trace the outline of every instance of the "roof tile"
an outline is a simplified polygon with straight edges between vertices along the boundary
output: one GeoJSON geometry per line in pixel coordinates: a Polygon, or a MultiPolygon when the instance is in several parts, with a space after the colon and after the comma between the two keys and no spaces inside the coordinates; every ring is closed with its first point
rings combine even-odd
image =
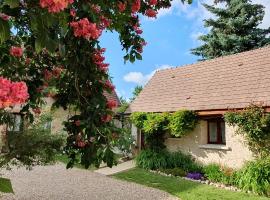
{"type": "Polygon", "coordinates": [[[148,112],[162,112],[166,111],[170,112],[178,110],[183,108],[197,111],[204,110],[236,108],[242,108],[253,102],[263,102],[265,106],[270,106],[270,45],[266,47],[232,55],[222,57],[185,66],[157,71],[136,99],[130,105],[128,112],[135,112],[139,111],[148,112]]]}

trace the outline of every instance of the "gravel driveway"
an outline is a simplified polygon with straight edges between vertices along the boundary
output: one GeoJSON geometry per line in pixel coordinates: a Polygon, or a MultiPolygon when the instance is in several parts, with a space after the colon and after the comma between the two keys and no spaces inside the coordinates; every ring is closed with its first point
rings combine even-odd
{"type": "Polygon", "coordinates": [[[75,168],[67,171],[64,164],[58,164],[53,166],[43,166],[35,167],[32,171],[28,171],[23,168],[15,169],[11,171],[2,171],[3,176],[11,179],[15,195],[5,195],[0,197],[1,200],[56,200],[134,200],[177,200],[177,198],[173,197],[166,193],[158,190],[131,183],[118,180],[89,171],[75,168]]]}

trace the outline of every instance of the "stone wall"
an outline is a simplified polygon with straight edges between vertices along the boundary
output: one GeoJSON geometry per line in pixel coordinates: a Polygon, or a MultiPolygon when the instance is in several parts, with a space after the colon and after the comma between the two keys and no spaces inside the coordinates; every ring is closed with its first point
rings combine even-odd
{"type": "Polygon", "coordinates": [[[226,123],[225,131],[226,141],[226,145],[207,144],[207,121],[203,120],[200,120],[195,130],[182,138],[167,138],[165,141],[166,146],[170,151],[174,151],[181,150],[189,153],[199,161],[205,164],[213,163],[217,163],[223,165],[234,168],[239,168],[243,165],[245,161],[252,159],[252,154],[244,143],[243,138],[239,135],[235,135],[235,128],[230,126],[226,123]]]}

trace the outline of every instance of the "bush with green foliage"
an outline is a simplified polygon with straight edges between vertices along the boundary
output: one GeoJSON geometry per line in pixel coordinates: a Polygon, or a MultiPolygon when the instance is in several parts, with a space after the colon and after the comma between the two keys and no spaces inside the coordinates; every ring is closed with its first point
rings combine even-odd
{"type": "Polygon", "coordinates": [[[183,153],[179,151],[177,152],[170,152],[164,149],[159,151],[147,149],[140,152],[140,153],[136,158],[136,162],[137,166],[141,168],[154,170],[161,169],[167,169],[180,168],[186,172],[200,172],[202,171],[202,167],[194,161],[193,160],[191,156],[183,153]]]}
{"type": "Polygon", "coordinates": [[[266,158],[259,159],[252,161],[248,162],[237,174],[237,186],[242,189],[246,191],[251,191],[255,193],[270,196],[270,157],[266,157],[266,158]]]}
{"type": "Polygon", "coordinates": [[[171,152],[169,153],[168,162],[168,167],[171,168],[175,168],[177,167],[182,169],[186,171],[187,172],[201,172],[202,170],[202,166],[194,161],[194,160],[190,154],[186,154],[180,151],[176,151],[178,152],[171,152]]]}
{"type": "Polygon", "coordinates": [[[216,164],[209,164],[203,168],[204,176],[209,180],[213,182],[217,182],[222,183],[228,185],[235,185],[236,177],[236,171],[230,168],[226,167],[221,167],[220,165],[216,164]]]}
{"type": "Polygon", "coordinates": [[[250,105],[250,106],[243,110],[244,111],[236,112],[238,111],[232,112],[227,112],[224,117],[225,117],[225,121],[230,125],[234,126],[238,126],[237,132],[235,133],[243,135],[250,149],[255,155],[259,157],[263,157],[269,155],[270,153],[270,115],[265,113],[263,108],[260,106],[254,105],[250,105]]]}
{"type": "Polygon", "coordinates": [[[181,137],[185,135],[191,131],[196,127],[198,121],[196,113],[193,111],[185,110],[181,110],[171,114],[169,121],[168,128],[170,130],[170,134],[176,137],[181,137]]]}
{"type": "Polygon", "coordinates": [[[169,155],[168,151],[165,150],[155,151],[148,149],[144,150],[142,150],[136,158],[136,165],[141,168],[151,170],[164,169],[168,168],[168,159],[169,155]]]}
{"type": "Polygon", "coordinates": [[[35,124],[28,128],[20,132],[11,132],[7,135],[7,139],[8,151],[4,154],[0,154],[0,167],[9,166],[9,164],[24,165],[30,168],[35,165],[42,164],[46,164],[54,162],[57,154],[63,147],[65,142],[65,136],[60,134],[51,134],[49,129],[44,128],[44,124],[50,119],[48,115],[42,115],[39,119],[35,124]]]}
{"type": "Polygon", "coordinates": [[[205,177],[209,180],[215,182],[221,182],[222,180],[223,173],[222,172],[219,165],[215,164],[212,164],[205,166],[203,170],[205,177]]]}
{"type": "Polygon", "coordinates": [[[174,168],[172,169],[161,169],[161,173],[162,172],[166,174],[170,175],[170,174],[174,176],[178,176],[185,177],[187,173],[186,171],[180,168],[174,168]]]}

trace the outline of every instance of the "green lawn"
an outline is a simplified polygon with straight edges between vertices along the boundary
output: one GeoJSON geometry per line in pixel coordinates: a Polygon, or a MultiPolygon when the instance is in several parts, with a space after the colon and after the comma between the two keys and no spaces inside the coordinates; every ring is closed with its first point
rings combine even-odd
{"type": "Polygon", "coordinates": [[[9,179],[4,178],[0,178],[0,192],[7,193],[13,193],[13,191],[11,183],[9,179]]]}
{"type": "Polygon", "coordinates": [[[212,186],[207,185],[185,180],[179,178],[173,177],[168,177],[152,173],[142,169],[136,168],[131,170],[114,175],[116,178],[137,183],[151,187],[166,191],[169,193],[178,197],[182,200],[270,200],[269,198],[248,194],[241,192],[236,192],[225,190],[219,189],[212,186]]]}

